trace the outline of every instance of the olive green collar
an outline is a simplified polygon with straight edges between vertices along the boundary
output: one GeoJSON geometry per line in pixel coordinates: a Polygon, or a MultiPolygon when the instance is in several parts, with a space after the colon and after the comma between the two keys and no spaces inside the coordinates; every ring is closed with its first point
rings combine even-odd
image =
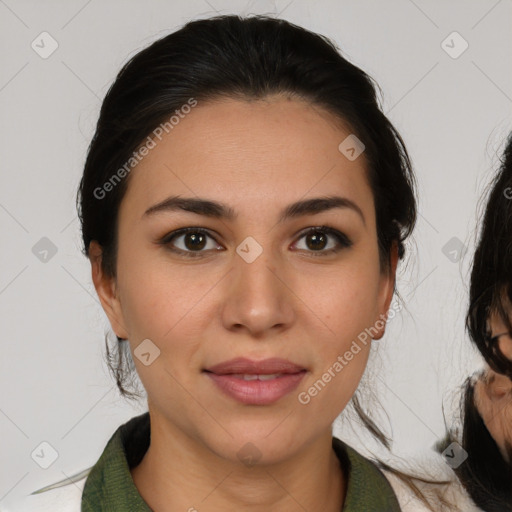
{"type": "MultiPolygon", "coordinates": [[[[150,438],[150,414],[147,412],[132,419],[118,428],[108,442],[100,458],[91,470],[85,483],[82,498],[82,512],[122,511],[141,512],[151,512],[150,508],[140,495],[131,476],[130,469],[140,463],[149,446],[150,438]]],[[[348,482],[345,502],[342,512],[400,512],[399,504],[391,486],[386,478],[374,463],[364,457],[341,440],[333,437],[333,448],[348,476],[348,482]]]]}

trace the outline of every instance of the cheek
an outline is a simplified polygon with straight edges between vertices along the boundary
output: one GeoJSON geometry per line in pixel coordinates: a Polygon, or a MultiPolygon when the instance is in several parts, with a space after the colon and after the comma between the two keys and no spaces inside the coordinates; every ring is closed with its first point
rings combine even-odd
{"type": "Polygon", "coordinates": [[[354,342],[350,339],[339,339],[335,342],[318,348],[321,353],[322,358],[315,371],[304,383],[297,395],[298,402],[304,406],[309,417],[322,418],[330,423],[334,421],[348,404],[357,389],[367,364],[370,347],[370,339],[366,343],[354,342]]]}
{"type": "Polygon", "coordinates": [[[480,379],[475,383],[475,403],[479,413],[491,435],[499,446],[504,447],[504,440],[512,441],[512,403],[510,399],[511,393],[511,387],[508,383],[506,388],[499,383],[494,382],[487,385],[480,379]],[[493,390],[493,385],[499,386],[493,390]]]}
{"type": "Polygon", "coordinates": [[[315,343],[310,347],[314,350],[315,370],[301,388],[302,394],[299,398],[299,402],[310,409],[310,415],[328,415],[333,421],[349,401],[357,388],[366,367],[371,346],[371,336],[366,330],[373,326],[376,319],[378,289],[377,285],[379,274],[371,271],[371,267],[364,265],[358,266],[354,265],[350,272],[339,272],[320,278],[317,274],[314,279],[314,285],[305,278],[301,279],[304,287],[302,291],[312,309],[323,321],[316,333],[311,332],[310,337],[315,343]]]}
{"type": "Polygon", "coordinates": [[[177,407],[176,381],[185,383],[189,377],[188,373],[190,364],[198,350],[202,334],[207,327],[207,320],[201,298],[204,294],[208,279],[186,279],[182,276],[177,276],[170,272],[171,266],[163,270],[156,265],[138,276],[127,272],[121,281],[122,308],[136,370],[145,388],[152,397],[165,396],[167,400],[171,400],[168,391],[162,393],[162,389],[175,390],[171,402],[177,407]],[[142,353],[142,347],[147,347],[141,342],[148,339],[153,343],[144,352],[159,354],[149,366],[137,355],[142,353]]]}
{"type": "Polygon", "coordinates": [[[183,328],[191,311],[196,308],[205,292],[210,287],[209,283],[215,279],[215,275],[203,274],[193,267],[181,267],[171,264],[161,248],[128,251],[120,246],[119,253],[118,280],[123,317],[128,331],[135,342],[137,338],[154,338],[165,344],[175,331],[183,328]]]}
{"type": "Polygon", "coordinates": [[[499,340],[499,347],[501,351],[505,357],[512,361],[512,339],[508,336],[502,336],[499,340]]]}
{"type": "Polygon", "coordinates": [[[367,327],[371,326],[377,319],[379,308],[379,285],[380,275],[375,265],[367,264],[364,260],[356,262],[352,260],[333,269],[328,272],[304,272],[298,279],[299,296],[304,297],[305,303],[322,318],[333,335],[340,336],[344,339],[356,336],[367,327]]]}

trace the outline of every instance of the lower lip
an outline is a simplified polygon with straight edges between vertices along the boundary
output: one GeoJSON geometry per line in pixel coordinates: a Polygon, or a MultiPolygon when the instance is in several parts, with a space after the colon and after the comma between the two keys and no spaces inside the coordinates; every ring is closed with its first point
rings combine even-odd
{"type": "Polygon", "coordinates": [[[224,393],[242,403],[254,405],[267,405],[275,402],[295,389],[303,378],[307,371],[302,372],[291,374],[284,374],[273,379],[264,381],[258,380],[254,380],[248,381],[228,375],[222,375],[206,372],[213,381],[224,393]]]}

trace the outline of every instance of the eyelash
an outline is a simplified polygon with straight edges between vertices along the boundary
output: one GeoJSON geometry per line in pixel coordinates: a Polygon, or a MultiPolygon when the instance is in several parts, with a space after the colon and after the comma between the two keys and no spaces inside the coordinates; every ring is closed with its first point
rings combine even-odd
{"type": "MultiPolygon", "coordinates": [[[[299,234],[298,240],[299,240],[311,233],[319,232],[334,237],[338,243],[338,247],[333,249],[314,251],[309,251],[313,257],[321,257],[338,252],[343,249],[349,248],[354,244],[345,234],[332,227],[323,225],[309,228],[299,234]]],[[[157,242],[162,245],[167,246],[169,250],[185,257],[195,258],[204,256],[205,251],[186,251],[172,247],[171,242],[180,236],[190,233],[197,233],[205,235],[213,239],[218,243],[207,229],[196,227],[187,227],[169,233],[157,242]]]]}

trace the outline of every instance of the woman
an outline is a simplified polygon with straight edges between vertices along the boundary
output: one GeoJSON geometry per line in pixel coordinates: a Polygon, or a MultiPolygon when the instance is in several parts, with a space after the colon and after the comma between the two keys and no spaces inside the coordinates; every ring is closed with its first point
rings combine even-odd
{"type": "MultiPolygon", "coordinates": [[[[230,510],[400,511],[409,499],[389,470],[388,479],[377,465],[332,435],[332,423],[354,396],[367,362],[372,341],[382,338],[395,286],[396,268],[416,219],[413,172],[402,139],[379,108],[371,78],[343,58],[329,40],[284,21],[270,18],[228,16],[192,22],[141,52],[124,66],[103,102],[97,129],[88,153],[78,199],[85,253],[91,261],[93,283],[121,347],[119,365],[112,367],[121,391],[126,394],[122,352],[129,349],[147,395],[149,412],[121,425],[88,475],[51,498],[52,508],[71,493],[70,504],[83,510],[177,511],[230,510]]],[[[360,408],[361,418],[378,433],[360,408]]]]}
{"type": "MultiPolygon", "coordinates": [[[[470,303],[467,319],[467,324],[471,339],[485,358],[487,369],[466,382],[463,395],[464,411],[462,444],[469,455],[467,461],[455,470],[461,481],[477,505],[488,512],[499,512],[512,511],[512,326],[512,150],[512,136],[510,136],[504,152],[501,168],[492,183],[472,268],[470,292],[470,303]]],[[[450,433],[448,439],[456,439],[456,433],[450,433]]]]}

